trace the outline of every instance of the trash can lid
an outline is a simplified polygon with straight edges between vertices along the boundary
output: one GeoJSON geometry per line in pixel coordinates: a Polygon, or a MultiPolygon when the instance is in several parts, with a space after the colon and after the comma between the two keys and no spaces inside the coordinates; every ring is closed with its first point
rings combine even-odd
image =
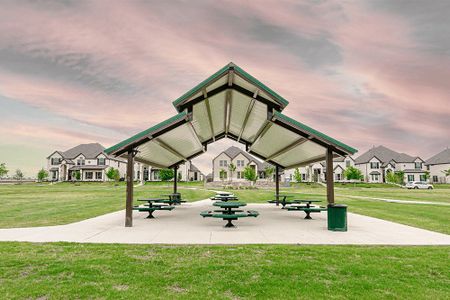
{"type": "Polygon", "coordinates": [[[329,207],[333,207],[344,208],[348,206],[345,204],[328,204],[329,207]]]}

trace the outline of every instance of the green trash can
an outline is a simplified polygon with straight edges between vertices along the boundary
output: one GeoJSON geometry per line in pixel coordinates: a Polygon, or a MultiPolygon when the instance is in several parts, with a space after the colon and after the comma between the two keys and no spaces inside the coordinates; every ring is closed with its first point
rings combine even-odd
{"type": "Polygon", "coordinates": [[[327,208],[328,228],[328,230],[335,231],[347,231],[347,205],[343,204],[329,204],[327,208]]]}

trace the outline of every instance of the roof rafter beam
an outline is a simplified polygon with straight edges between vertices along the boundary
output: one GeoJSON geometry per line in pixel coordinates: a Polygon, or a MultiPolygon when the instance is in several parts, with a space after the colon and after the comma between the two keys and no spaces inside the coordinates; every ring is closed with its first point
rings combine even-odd
{"type": "Polygon", "coordinates": [[[176,156],[186,161],[187,161],[187,158],[185,157],[180,153],[164,142],[160,139],[157,139],[159,138],[153,140],[160,146],[166,150],[170,152],[176,156]]]}
{"type": "Polygon", "coordinates": [[[214,142],[215,140],[214,132],[214,128],[213,124],[211,111],[210,104],[206,89],[204,89],[202,90],[205,101],[209,123],[211,132],[211,135],[213,139],[214,142]]]}
{"type": "Polygon", "coordinates": [[[137,157],[136,157],[133,159],[137,162],[141,163],[155,167],[163,169],[168,167],[159,164],[152,161],[137,157]]]}
{"type": "Polygon", "coordinates": [[[245,129],[250,115],[252,111],[255,104],[256,100],[254,97],[249,104],[248,108],[247,109],[244,121],[242,126],[238,137],[238,141],[240,140],[245,129]]]}
{"type": "Polygon", "coordinates": [[[301,138],[296,141],[283,148],[267,157],[266,161],[269,160],[271,160],[293,149],[298,146],[302,145],[304,143],[310,139],[302,138],[301,138]]]}
{"type": "Polygon", "coordinates": [[[195,138],[197,143],[202,146],[203,149],[203,145],[193,125],[191,122],[188,122],[189,125],[188,126],[190,129],[195,138]]]}
{"type": "Polygon", "coordinates": [[[230,122],[231,118],[231,114],[232,96],[232,92],[230,88],[226,93],[225,104],[225,109],[224,124],[224,128],[225,134],[227,134],[229,130],[230,122]]]}
{"type": "Polygon", "coordinates": [[[273,123],[267,120],[264,126],[263,125],[257,133],[253,142],[249,148],[249,151],[251,151],[254,145],[259,142],[259,141],[268,131],[273,124],[273,123]]]}
{"type": "Polygon", "coordinates": [[[286,169],[290,169],[298,167],[303,166],[320,161],[325,160],[325,154],[321,154],[313,157],[303,162],[294,164],[286,167],[286,169]]]}

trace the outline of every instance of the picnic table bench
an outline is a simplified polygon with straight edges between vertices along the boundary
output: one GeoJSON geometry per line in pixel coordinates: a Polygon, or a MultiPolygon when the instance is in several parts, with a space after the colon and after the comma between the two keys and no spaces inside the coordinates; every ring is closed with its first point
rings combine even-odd
{"type": "Polygon", "coordinates": [[[305,219],[312,219],[310,215],[310,213],[319,213],[322,211],[326,211],[327,209],[326,207],[318,206],[311,206],[311,204],[317,202],[321,202],[321,200],[297,199],[299,200],[294,200],[291,202],[300,204],[303,203],[307,204],[305,205],[290,205],[285,208],[289,211],[303,211],[307,214],[306,215],[305,219]]]}
{"type": "Polygon", "coordinates": [[[163,202],[160,201],[165,201],[168,199],[154,198],[148,198],[146,199],[138,199],[138,201],[146,202],[148,203],[143,205],[145,206],[134,206],[132,210],[136,210],[140,212],[147,212],[150,214],[146,217],[150,219],[152,218],[156,218],[153,216],[153,212],[157,210],[166,210],[170,211],[174,209],[176,207],[167,205],[163,202]]]}
{"type": "Polygon", "coordinates": [[[170,205],[175,204],[173,205],[178,205],[182,203],[185,203],[186,201],[181,199],[181,194],[179,193],[173,193],[169,194],[163,194],[160,196],[164,197],[168,197],[167,202],[164,203],[169,203],[170,205]]]}
{"type": "Polygon", "coordinates": [[[237,209],[241,207],[246,206],[246,203],[234,201],[230,202],[219,201],[212,204],[221,208],[220,210],[206,211],[201,212],[200,215],[205,218],[206,217],[221,218],[228,223],[223,227],[236,227],[232,222],[233,220],[237,220],[244,217],[256,217],[260,214],[258,212],[253,210],[245,211],[237,209]]]}
{"type": "Polygon", "coordinates": [[[214,200],[222,201],[226,202],[229,201],[233,201],[238,200],[238,197],[237,197],[233,195],[217,195],[212,197],[209,199],[214,200]]]}
{"type": "Polygon", "coordinates": [[[286,204],[290,204],[292,203],[288,201],[285,199],[295,196],[283,194],[274,194],[275,198],[276,199],[267,201],[269,203],[275,203],[278,207],[281,202],[283,209],[286,205],[286,204]],[[281,198],[281,201],[280,200],[281,198]]]}

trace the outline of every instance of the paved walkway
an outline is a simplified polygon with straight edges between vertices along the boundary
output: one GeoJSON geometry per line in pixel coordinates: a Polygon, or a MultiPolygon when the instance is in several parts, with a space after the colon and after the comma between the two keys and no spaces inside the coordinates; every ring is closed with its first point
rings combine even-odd
{"type": "Polygon", "coordinates": [[[212,208],[212,200],[203,200],[184,204],[171,211],[155,212],[156,219],[146,219],[146,213],[134,212],[134,228],[124,228],[124,211],[115,212],[79,222],[66,225],[43,227],[4,229],[0,229],[0,241],[15,241],[48,242],[62,241],[88,243],[144,243],[155,244],[159,243],[172,244],[247,244],[251,243],[266,244],[376,244],[399,245],[450,245],[450,235],[442,234],[365,216],[350,213],[348,216],[349,232],[332,232],[327,230],[326,213],[320,213],[312,214],[314,220],[304,220],[304,212],[287,211],[270,204],[249,204],[246,208],[260,211],[260,216],[256,218],[246,218],[236,221],[237,228],[224,228],[225,220],[200,217],[199,213],[203,210],[208,210],[212,208]]]}

